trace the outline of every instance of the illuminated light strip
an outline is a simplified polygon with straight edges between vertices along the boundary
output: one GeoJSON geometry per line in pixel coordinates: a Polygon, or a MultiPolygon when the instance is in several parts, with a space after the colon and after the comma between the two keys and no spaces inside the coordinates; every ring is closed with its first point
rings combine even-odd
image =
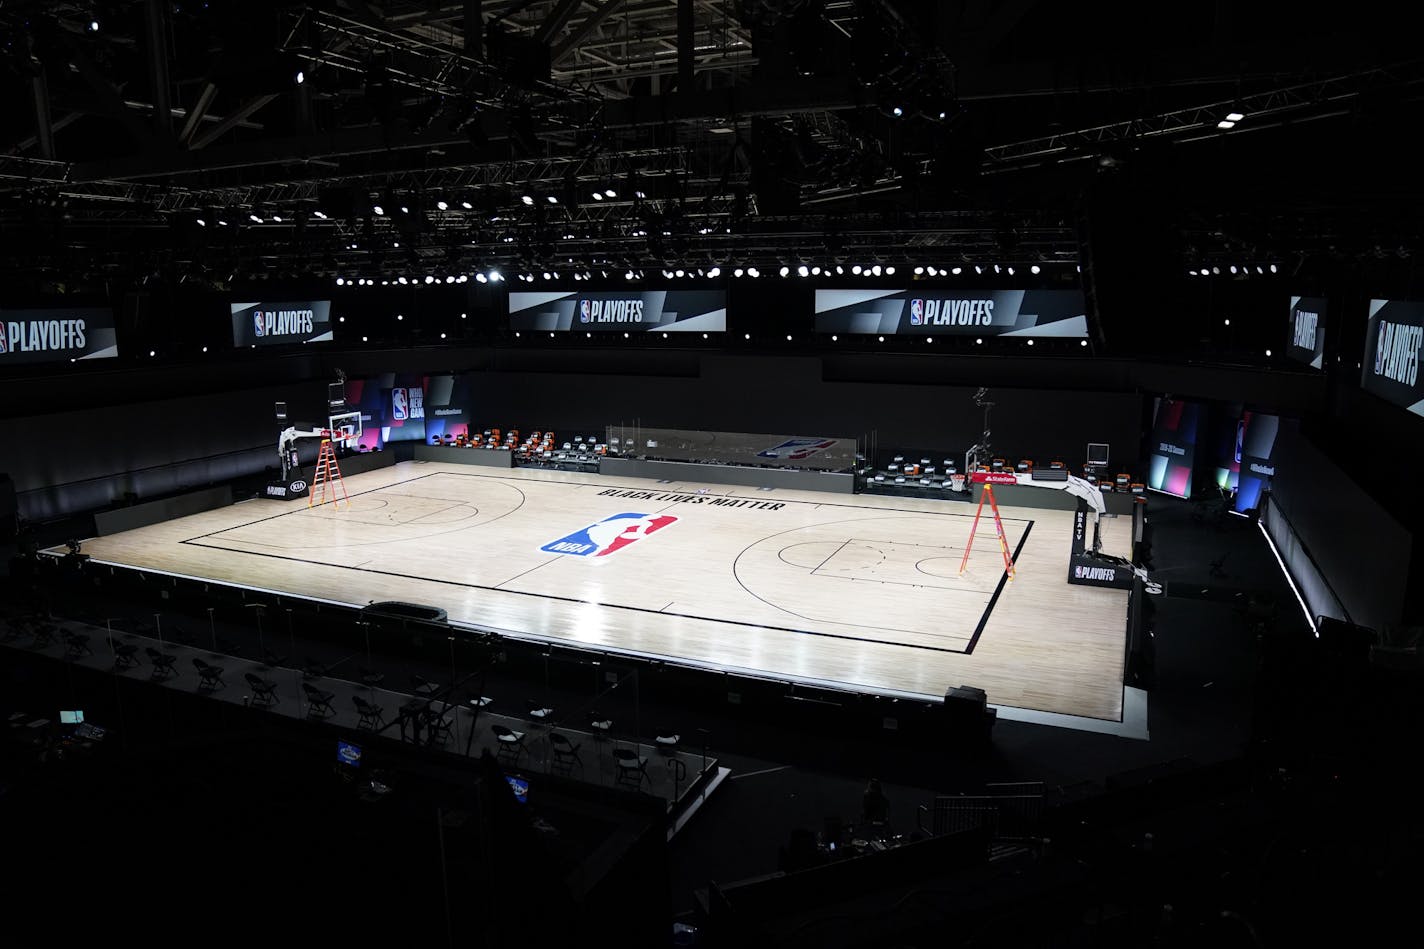
{"type": "Polygon", "coordinates": [[[1269,547],[1288,582],[1307,619],[1307,623],[1314,633],[1315,638],[1319,639],[1319,632],[1311,612],[1281,556],[1263,521],[1258,519],[1258,527],[1266,539],[1269,547]]]}

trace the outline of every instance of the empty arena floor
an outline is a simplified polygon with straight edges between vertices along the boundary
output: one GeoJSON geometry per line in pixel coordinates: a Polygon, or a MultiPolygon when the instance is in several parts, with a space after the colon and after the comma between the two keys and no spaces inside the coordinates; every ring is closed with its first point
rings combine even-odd
{"type": "MultiPolygon", "coordinates": [[[[830,496],[808,492],[602,478],[596,475],[519,469],[495,474],[464,466],[410,462],[348,478],[349,510],[259,499],[83,543],[93,561],[356,606],[389,599],[437,605],[455,622],[515,635],[859,691],[939,697],[958,684],[981,686],[994,705],[1121,722],[1127,593],[1065,583],[1073,515],[1067,511],[1003,508],[1007,542],[1016,555],[1017,577],[1008,582],[991,519],[981,521],[966,573],[957,572],[972,523],[973,507],[928,499],[830,496]]],[[[1104,550],[1126,554],[1130,519],[1104,519],[1104,550]]]]}

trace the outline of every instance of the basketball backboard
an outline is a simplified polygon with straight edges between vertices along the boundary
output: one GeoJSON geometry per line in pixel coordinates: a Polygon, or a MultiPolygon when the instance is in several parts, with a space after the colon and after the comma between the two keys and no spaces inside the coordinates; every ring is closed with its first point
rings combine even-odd
{"type": "Polygon", "coordinates": [[[357,447],[359,438],[362,433],[362,417],[360,411],[337,414],[329,417],[329,430],[334,433],[332,438],[333,442],[353,449],[357,447]]]}

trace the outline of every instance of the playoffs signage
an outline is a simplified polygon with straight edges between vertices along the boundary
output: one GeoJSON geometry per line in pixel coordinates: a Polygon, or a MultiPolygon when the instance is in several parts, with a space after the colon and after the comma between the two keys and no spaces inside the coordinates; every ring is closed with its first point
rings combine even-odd
{"type": "Polygon", "coordinates": [[[1323,354],[1327,300],[1324,298],[1291,296],[1290,301],[1289,334],[1286,354],[1292,359],[1318,369],[1323,368],[1323,354]]]}
{"type": "Polygon", "coordinates": [[[592,332],[607,331],[721,332],[726,330],[726,293],[722,290],[648,290],[642,291],[509,292],[510,326],[512,330],[557,332],[578,331],[592,332]]]}
{"type": "Polygon", "coordinates": [[[54,309],[0,310],[0,366],[24,363],[39,363],[116,357],[118,353],[114,315],[110,308],[54,309]]]}
{"type": "Polygon", "coordinates": [[[908,334],[1084,338],[1088,337],[1084,294],[1075,290],[897,290],[817,289],[815,297],[815,330],[821,333],[908,334]]]}
{"type": "Polygon", "coordinates": [[[1420,370],[1421,351],[1424,347],[1424,303],[1417,302],[1371,299],[1362,370],[1361,387],[1415,414],[1424,415],[1424,387],[1421,383],[1420,370]]]}
{"type": "Polygon", "coordinates": [[[330,320],[330,300],[269,303],[231,303],[234,346],[241,347],[283,345],[311,342],[331,341],[333,337],[330,320]]]}

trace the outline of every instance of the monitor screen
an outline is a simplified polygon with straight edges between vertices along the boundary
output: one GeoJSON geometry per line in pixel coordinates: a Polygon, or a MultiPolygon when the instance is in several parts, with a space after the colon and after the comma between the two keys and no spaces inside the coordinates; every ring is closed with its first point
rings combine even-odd
{"type": "Polygon", "coordinates": [[[520,803],[527,803],[528,797],[529,784],[527,780],[521,776],[511,775],[505,775],[505,779],[510,786],[516,800],[520,803]]]}
{"type": "Polygon", "coordinates": [[[345,383],[336,383],[328,384],[328,402],[330,407],[339,408],[346,406],[345,383]]]}
{"type": "Polygon", "coordinates": [[[337,762],[354,768],[360,767],[362,755],[362,747],[349,742],[338,739],[337,746],[337,762]]]}
{"type": "Polygon", "coordinates": [[[1106,466],[1109,462],[1109,445],[1105,443],[1088,443],[1087,448],[1087,456],[1086,461],[1088,465],[1099,466],[1106,466]]]}
{"type": "Polygon", "coordinates": [[[60,710],[60,724],[67,724],[71,725],[83,723],[84,719],[84,714],[82,710],[60,710]]]}
{"type": "Polygon", "coordinates": [[[279,421],[284,421],[288,419],[287,407],[287,403],[283,402],[275,402],[275,418],[279,421]]]}

